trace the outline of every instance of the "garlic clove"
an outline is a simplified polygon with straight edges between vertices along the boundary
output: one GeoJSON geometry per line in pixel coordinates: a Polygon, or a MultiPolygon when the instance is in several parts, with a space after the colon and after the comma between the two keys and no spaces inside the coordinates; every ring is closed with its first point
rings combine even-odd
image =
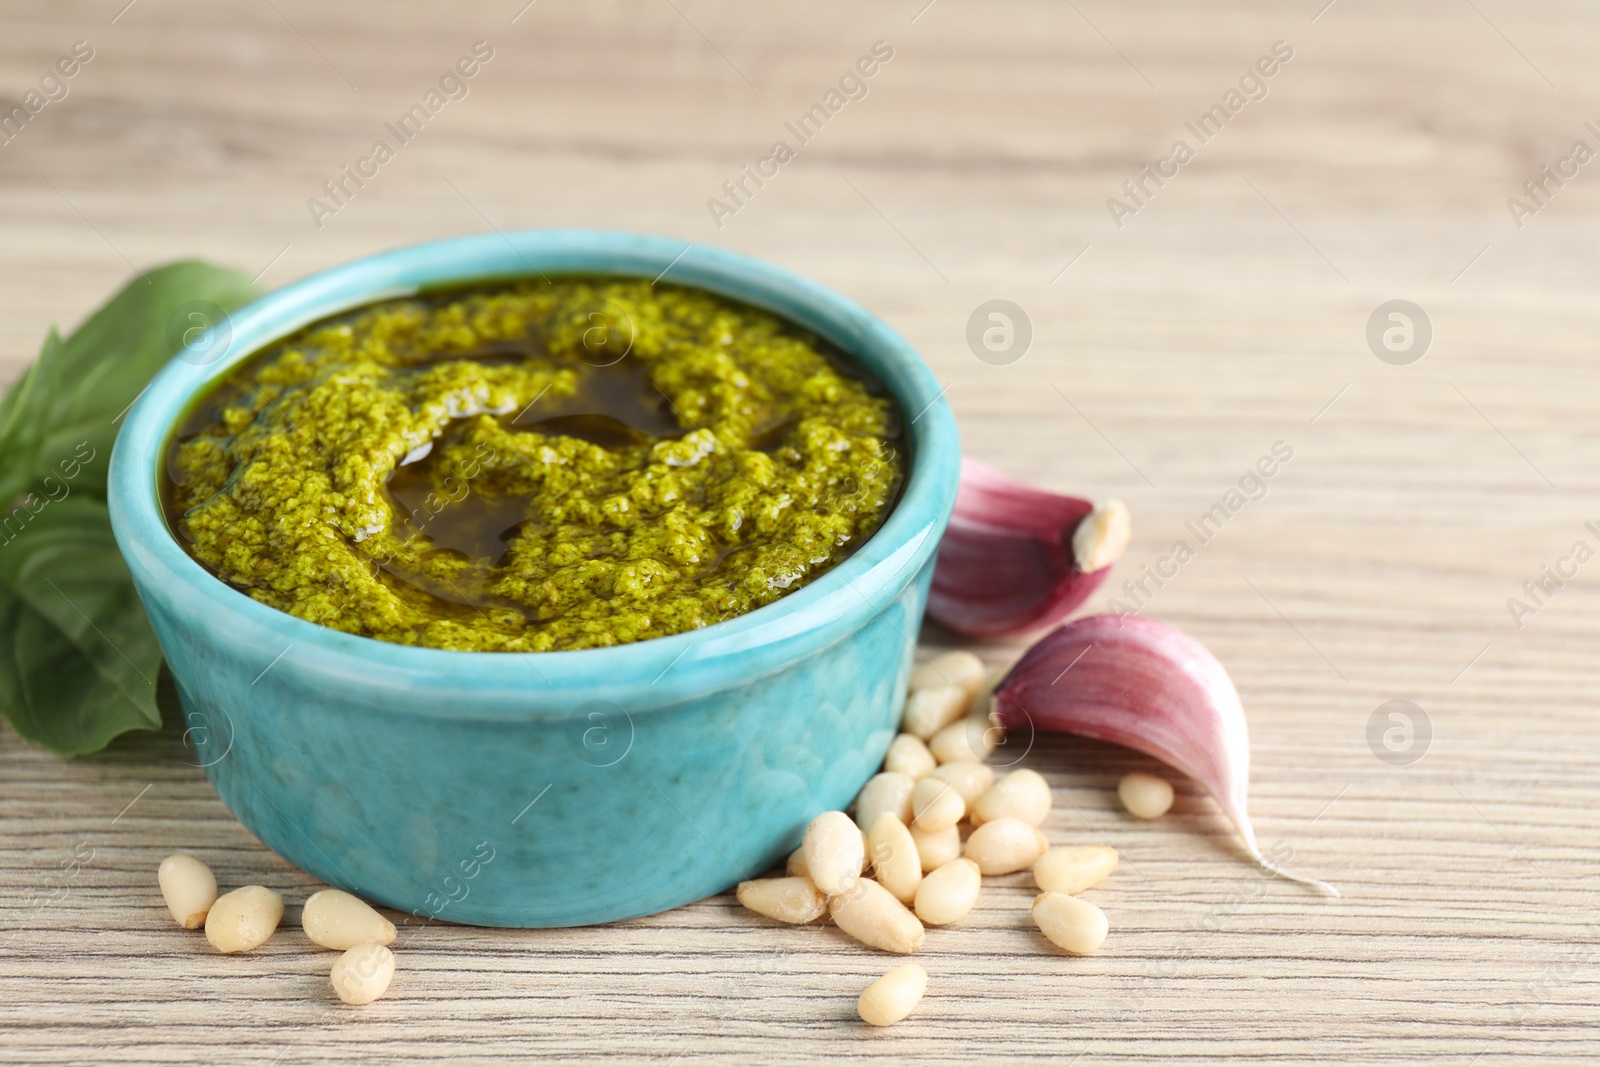
{"type": "Polygon", "coordinates": [[[956,507],[939,549],[928,605],[929,615],[955,631],[979,638],[1007,637],[1059,623],[1091,595],[1126,548],[1132,533],[1128,509],[1118,500],[1096,503],[1032,488],[970,458],[963,457],[956,507]]]}
{"type": "Polygon", "coordinates": [[[1328,883],[1291,874],[1267,859],[1259,849],[1247,811],[1249,734],[1238,694],[1225,669],[1199,641],[1169,623],[1136,615],[1097,615],[1078,619],[1051,632],[1031,647],[994,692],[995,714],[1008,729],[1030,722],[1035,729],[1076,734],[1123,745],[1163,761],[1205,786],[1237,829],[1249,855],[1267,871],[1339,895],[1328,883]]]}

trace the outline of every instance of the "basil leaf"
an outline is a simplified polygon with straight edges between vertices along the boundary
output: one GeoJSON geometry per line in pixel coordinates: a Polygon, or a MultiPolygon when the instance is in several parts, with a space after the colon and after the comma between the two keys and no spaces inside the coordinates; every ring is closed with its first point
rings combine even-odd
{"type": "MultiPolygon", "coordinates": [[[[4,516],[18,496],[24,492],[31,479],[31,457],[37,453],[40,423],[27,418],[32,406],[29,401],[37,386],[40,377],[36,363],[28,367],[0,400],[0,518],[4,516]]],[[[44,343],[45,353],[59,346],[59,339],[52,327],[44,343]]]]}
{"type": "MultiPolygon", "coordinates": [[[[74,495],[61,500],[43,500],[20,533],[0,548],[0,582],[28,608],[60,633],[91,668],[143,712],[153,728],[161,723],[155,700],[155,681],[161,661],[161,652],[137,598],[129,571],[115,546],[105,503],[74,495]]],[[[43,691],[35,685],[28,692],[37,700],[43,691]]],[[[13,516],[30,514],[25,507],[13,516]]]]}
{"type": "Polygon", "coordinates": [[[21,737],[61,755],[75,756],[96,752],[127,730],[153,728],[146,714],[101,674],[84,670],[81,652],[55,627],[16,598],[0,592],[0,699],[5,700],[9,719],[21,737]]]}
{"type": "Polygon", "coordinates": [[[51,331],[35,364],[0,403],[0,508],[51,477],[62,478],[67,464],[80,463],[83,469],[74,475],[74,487],[104,495],[109,454],[123,413],[161,367],[195,335],[194,328],[220,322],[230,337],[225,314],[257,296],[259,292],[243,274],[192,260],[154,269],[133,281],[64,340],[51,331]]]}
{"type": "Polygon", "coordinates": [[[6,709],[8,718],[20,731],[19,718],[25,709],[25,704],[19,668],[14,654],[15,632],[21,612],[26,610],[19,599],[5,590],[0,589],[0,706],[6,709]]]}
{"type": "Polygon", "coordinates": [[[127,730],[158,728],[176,693],[160,685],[162,656],[111,532],[105,502],[107,464],[122,415],[164,363],[203,327],[223,323],[218,335],[231,338],[225,315],[258,295],[243,274],[197,262],[183,262],[152,270],[133,281],[64,340],[51,329],[37,361],[0,397],[0,710],[23,737],[65,756],[95,752],[127,730]]]}
{"type": "Polygon", "coordinates": [[[156,686],[156,700],[158,712],[164,725],[168,723],[183,723],[185,718],[180,694],[169,664],[163,660],[156,686]]]}

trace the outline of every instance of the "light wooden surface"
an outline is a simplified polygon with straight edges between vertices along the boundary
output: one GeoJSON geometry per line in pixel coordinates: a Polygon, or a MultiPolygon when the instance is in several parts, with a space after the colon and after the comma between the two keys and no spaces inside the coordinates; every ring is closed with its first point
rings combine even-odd
{"type": "Polygon", "coordinates": [[[1345,892],[1336,902],[1252,873],[1210,802],[1185,783],[1170,818],[1137,826],[1114,806],[1116,777],[1148,761],[1105,746],[1052,739],[1027,756],[1056,786],[1052,841],[1116,844],[1125,864],[1094,896],[1113,926],[1101,956],[1056,955],[1029,926],[1027,876],[999,880],[967,923],[928,935],[929,995],[913,1019],[880,1033],[854,1020],[854,997],[895,962],[822,927],[778,930],[722,896],[665,915],[588,930],[503,932],[438,925],[406,936],[391,997],[359,1012],[331,1000],[327,954],[307,950],[294,921],[259,953],[225,959],[170,924],[153,884],[157,861],[177,848],[203,856],[228,886],[260,881],[301,902],[313,883],[262,848],[224,809],[173,730],[66,763],[0,732],[0,1059],[8,1063],[817,1062],[826,1059],[1088,1064],[1141,1062],[1578,1063],[1600,1058],[1598,562],[1515,628],[1505,603],[1600,520],[1595,295],[1600,279],[1600,163],[1586,167],[1518,230],[1505,202],[1600,120],[1600,18],[1589,4],[1476,0],[1178,3],[789,3],[537,0],[467,3],[0,1],[0,100],[15,99],[80,38],[97,50],[91,63],[0,156],[0,381],[17,373],[52,321],[69,326],[139,266],[196,254],[242,267],[270,286],[384,247],[482,229],[582,225],[654,231],[745,250],[808,274],[875,309],[916,344],[948,388],[969,451],[1024,478],[1132,505],[1138,535],[1118,578],[1136,577],[1279,439],[1294,458],[1148,605],[1208,642],[1233,672],[1251,715],[1257,830],[1345,892]],[[305,203],[480,38],[496,49],[484,71],[339,214],[315,229],[305,203]],[[896,55],[815,141],[719,230],[704,204],[880,38],[896,55]],[[1295,58],[1120,230],[1104,205],[1280,39],[1295,58]],[[1392,367],[1366,348],[1366,317],[1396,297],[1422,305],[1436,334],[1421,362],[1392,367]],[[1018,363],[982,363],[963,340],[971,310],[999,296],[1027,310],[1035,341],[1018,363]],[[1368,747],[1368,717],[1391,698],[1418,702],[1435,728],[1425,759],[1394,767],[1368,747]]]}

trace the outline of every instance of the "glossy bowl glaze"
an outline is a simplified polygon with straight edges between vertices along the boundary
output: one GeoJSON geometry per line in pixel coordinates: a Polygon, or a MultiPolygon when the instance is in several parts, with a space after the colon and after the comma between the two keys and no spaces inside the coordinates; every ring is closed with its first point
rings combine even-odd
{"type": "Polygon", "coordinates": [[[937,547],[956,495],[960,450],[951,414],[931,373],[901,337],[859,306],[788,271],[723,250],[663,238],[597,231],[535,231],[471,236],[388,252],[294,283],[236,312],[194,348],[210,360],[173,359],[128,413],[113,454],[110,491],[112,525],[178,686],[196,755],[230,810],[271,849],[324,881],[419,917],[495,926],[579,926],[653,913],[714,894],[779,862],[817,812],[845,806],[878,767],[896,728],[937,547]],[[396,645],[319,627],[254,601],[205,572],[172,538],[159,507],[157,474],[174,426],[209,384],[264,347],[325,316],[427,288],[540,274],[659,276],[765,308],[819,334],[865,366],[893,393],[903,415],[912,462],[903,494],[882,528],[842,564],[783,600],[699,631],[612,648],[550,653],[467,653],[396,645]]]}

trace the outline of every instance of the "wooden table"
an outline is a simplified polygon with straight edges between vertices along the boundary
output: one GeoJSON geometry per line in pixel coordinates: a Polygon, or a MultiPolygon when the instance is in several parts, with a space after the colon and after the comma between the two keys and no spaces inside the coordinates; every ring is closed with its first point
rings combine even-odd
{"type": "MultiPolygon", "coordinates": [[[[138,267],[195,254],[241,267],[271,285],[386,247],[491,227],[599,226],[658,232],[747,251],[809,275],[875,309],[917,346],[945,384],[970,453],[1046,486],[1129,501],[1138,532],[1117,578],[1137,579],[1185,538],[1197,554],[1144,602],[1205,640],[1232,670],[1251,716],[1257,830],[1345,892],[1337,901],[1253,873],[1209,800],[1186,782],[1169,818],[1137,825],[1115,805],[1114,782],[1147,760],[1108,746],[1052,739],[1027,757],[1055,786],[1052,841],[1116,844],[1124,865],[1095,895],[1113,925],[1102,955],[1068,959],[1031,929],[1027,875],[996,880],[968,922],[928,936],[929,995],[912,1020],[882,1032],[854,1020],[856,994],[893,962],[826,927],[774,928],[723,895],[671,913],[596,929],[508,932],[437,925],[407,937],[391,996],[359,1012],[331,1000],[325,953],[307,951],[294,923],[257,954],[224,958],[170,924],[153,884],[163,854],[192,849],[229,885],[261,881],[300,902],[314,883],[265,850],[224,809],[173,729],[68,763],[0,732],[0,1059],[8,1063],[562,1061],[770,1063],[879,1058],[928,1062],[1593,1062],[1600,1053],[1597,954],[1600,563],[1590,563],[1517,626],[1507,605],[1600,520],[1594,297],[1600,274],[1600,165],[1588,165],[1534,203],[1521,190],[1581,140],[1600,149],[1600,24],[1586,5],[1489,0],[974,4],[960,0],[744,5],[716,0],[423,4],[113,0],[0,4],[0,99],[16,99],[80,39],[95,57],[0,155],[0,381],[20,371],[52,321],[69,327],[138,267]],[[477,78],[319,229],[307,205],[479,39],[494,49],[477,78]],[[767,185],[718,221],[706,202],[757,159],[879,39],[894,56],[767,185]],[[972,312],[991,298],[1015,302],[1031,321],[1031,347],[980,360],[965,338],[972,312]],[[1202,547],[1185,530],[1281,440],[1293,458],[1202,547]],[[1390,300],[1413,301],[1433,328],[1425,355],[1368,346],[1368,317],[1390,300]],[[1380,759],[1389,700],[1424,708],[1432,740],[1380,759]],[[1293,53],[1228,109],[1226,95],[1279,40],[1293,53]],[[1142,163],[1169,173],[1130,199],[1142,163]],[[1204,142],[1187,127],[1222,104],[1204,142]],[[1183,138],[1194,158],[1163,163],[1183,138]]],[[[997,665],[1018,648],[980,648],[997,665]]]]}

